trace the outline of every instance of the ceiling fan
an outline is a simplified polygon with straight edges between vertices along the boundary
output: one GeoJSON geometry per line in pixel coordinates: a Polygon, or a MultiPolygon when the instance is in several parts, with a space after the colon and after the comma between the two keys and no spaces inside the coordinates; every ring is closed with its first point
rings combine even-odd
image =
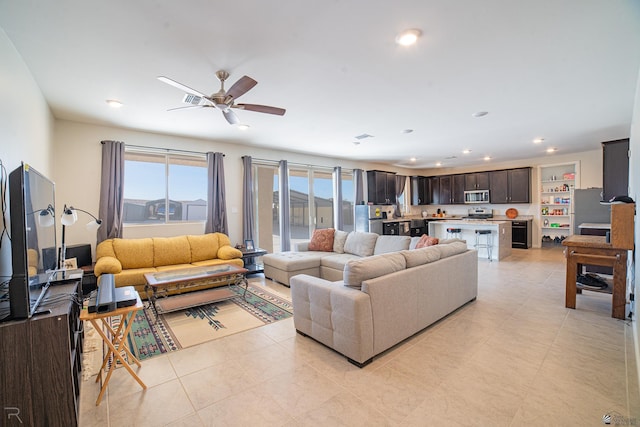
{"type": "Polygon", "coordinates": [[[190,108],[198,108],[215,107],[222,111],[225,118],[229,124],[238,124],[240,121],[235,113],[231,109],[237,109],[258,112],[283,116],[286,111],[285,109],[269,106],[253,104],[236,104],[235,100],[253,88],[258,82],[247,76],[243,76],[227,90],[224,89],[224,82],[229,78],[229,73],[223,70],[216,71],[216,77],[220,80],[221,86],[219,91],[208,96],[176,81],[164,76],[156,77],[161,81],[187,93],[182,101],[191,105],[187,106],[174,108],[167,111],[190,108]]]}

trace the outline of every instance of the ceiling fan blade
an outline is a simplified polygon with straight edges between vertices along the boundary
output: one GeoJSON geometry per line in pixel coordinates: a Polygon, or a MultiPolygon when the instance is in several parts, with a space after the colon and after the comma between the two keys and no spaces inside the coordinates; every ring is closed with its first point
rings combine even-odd
{"type": "Polygon", "coordinates": [[[230,97],[234,99],[238,98],[251,89],[257,84],[257,81],[247,76],[243,76],[229,88],[226,93],[226,97],[228,98],[230,97]]]}
{"type": "Polygon", "coordinates": [[[285,114],[286,110],[282,108],[253,104],[238,104],[233,107],[249,111],[251,111],[279,115],[281,116],[285,114]]]}
{"type": "Polygon", "coordinates": [[[229,124],[238,124],[239,120],[236,114],[230,109],[227,109],[222,111],[225,118],[229,124]]]}
{"type": "Polygon", "coordinates": [[[169,78],[164,76],[158,76],[157,79],[163,82],[181,90],[187,93],[198,96],[206,99],[206,95],[189,87],[184,85],[169,78]]]}
{"type": "Polygon", "coordinates": [[[169,109],[166,110],[168,111],[182,110],[185,109],[198,108],[211,107],[208,105],[188,105],[190,106],[177,107],[169,109]]]}

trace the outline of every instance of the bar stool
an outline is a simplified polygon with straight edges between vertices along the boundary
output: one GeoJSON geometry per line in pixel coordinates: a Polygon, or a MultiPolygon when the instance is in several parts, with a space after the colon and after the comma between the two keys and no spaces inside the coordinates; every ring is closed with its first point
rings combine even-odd
{"type": "Polygon", "coordinates": [[[447,234],[447,238],[461,238],[461,229],[459,228],[452,228],[450,227],[446,229],[447,234]]]}
{"type": "Polygon", "coordinates": [[[491,230],[480,229],[475,230],[476,238],[475,246],[474,246],[476,250],[483,248],[487,249],[488,258],[491,263],[492,257],[493,236],[491,230]],[[483,236],[484,238],[484,243],[480,241],[483,236]]]}

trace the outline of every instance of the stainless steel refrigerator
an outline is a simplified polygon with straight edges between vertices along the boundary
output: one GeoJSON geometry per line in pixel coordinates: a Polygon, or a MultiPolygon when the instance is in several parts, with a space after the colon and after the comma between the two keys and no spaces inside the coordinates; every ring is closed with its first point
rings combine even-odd
{"type": "Polygon", "coordinates": [[[610,205],[601,205],[600,202],[602,199],[602,188],[591,188],[589,189],[578,189],[574,190],[572,218],[572,222],[575,234],[581,234],[579,226],[584,223],[610,223],[610,205]]]}
{"type": "Polygon", "coordinates": [[[383,234],[383,219],[391,218],[394,209],[393,205],[355,205],[355,231],[366,232],[372,232],[381,235],[383,234]]]}

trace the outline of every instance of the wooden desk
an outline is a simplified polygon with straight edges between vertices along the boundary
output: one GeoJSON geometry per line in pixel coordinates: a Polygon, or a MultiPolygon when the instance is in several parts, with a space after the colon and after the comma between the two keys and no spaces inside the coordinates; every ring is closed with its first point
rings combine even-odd
{"type": "Polygon", "coordinates": [[[127,338],[131,329],[134,313],[144,307],[138,294],[136,305],[121,308],[108,312],[96,313],[89,313],[86,307],[81,311],[80,318],[83,321],[89,321],[93,326],[109,349],[103,360],[96,382],[102,380],[102,373],[108,364],[109,358],[113,355],[114,359],[108,369],[106,377],[103,383],[98,397],[96,401],[96,406],[99,405],[118,360],[140,385],[145,390],[146,386],[133,370],[129,364],[121,355],[121,351],[125,352],[129,360],[141,367],[140,361],[132,354],[127,345],[127,338]],[[116,316],[120,316],[120,321],[115,331],[107,319],[116,316]]]}
{"type": "Polygon", "coordinates": [[[606,243],[606,237],[589,235],[571,235],[561,243],[566,247],[566,286],[565,307],[576,309],[576,295],[579,291],[576,284],[577,275],[583,264],[613,267],[613,289],[600,292],[612,292],[612,317],[619,319],[625,319],[626,293],[627,249],[613,247],[611,243],[606,243]]]}

